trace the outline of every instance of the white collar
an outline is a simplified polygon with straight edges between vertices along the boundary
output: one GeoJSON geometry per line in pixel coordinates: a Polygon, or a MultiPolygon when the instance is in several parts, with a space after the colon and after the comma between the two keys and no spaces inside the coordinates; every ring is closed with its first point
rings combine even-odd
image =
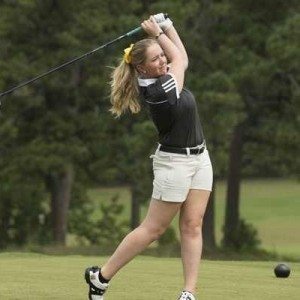
{"type": "Polygon", "coordinates": [[[158,78],[148,78],[146,79],[138,77],[138,82],[139,86],[143,87],[147,87],[147,86],[152,84],[156,82],[158,78]]]}

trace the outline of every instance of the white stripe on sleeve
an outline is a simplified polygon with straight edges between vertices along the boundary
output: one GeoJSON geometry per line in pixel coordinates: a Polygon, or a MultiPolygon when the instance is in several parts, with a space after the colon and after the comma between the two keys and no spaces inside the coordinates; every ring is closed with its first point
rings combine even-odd
{"type": "Polygon", "coordinates": [[[169,80],[162,84],[162,86],[164,89],[166,93],[173,89],[175,86],[176,96],[178,100],[180,96],[179,95],[178,85],[175,77],[172,73],[167,73],[172,77],[169,80]]]}

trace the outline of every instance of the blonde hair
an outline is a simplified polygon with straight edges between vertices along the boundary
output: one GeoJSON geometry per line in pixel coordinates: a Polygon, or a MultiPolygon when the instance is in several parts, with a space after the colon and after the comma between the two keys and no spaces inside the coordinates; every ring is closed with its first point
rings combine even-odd
{"type": "Polygon", "coordinates": [[[130,56],[130,61],[129,63],[122,59],[119,64],[113,71],[111,75],[111,90],[110,99],[112,106],[110,110],[116,117],[120,117],[124,112],[128,110],[132,113],[138,113],[141,108],[139,102],[139,90],[137,76],[138,78],[138,73],[136,69],[136,66],[143,63],[146,58],[146,51],[148,47],[158,42],[153,39],[148,38],[139,41],[133,45],[131,50],[129,54],[130,56]]]}

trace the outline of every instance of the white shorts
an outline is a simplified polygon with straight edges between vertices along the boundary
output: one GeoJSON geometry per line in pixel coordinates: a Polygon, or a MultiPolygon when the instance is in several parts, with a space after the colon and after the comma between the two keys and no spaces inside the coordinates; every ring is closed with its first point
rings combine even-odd
{"type": "Polygon", "coordinates": [[[152,198],[165,201],[174,202],[184,202],[186,199],[190,189],[198,189],[212,191],[213,175],[213,171],[208,151],[206,148],[204,152],[198,155],[190,155],[170,153],[156,150],[155,154],[150,156],[153,160],[153,172],[154,174],[152,198]]]}

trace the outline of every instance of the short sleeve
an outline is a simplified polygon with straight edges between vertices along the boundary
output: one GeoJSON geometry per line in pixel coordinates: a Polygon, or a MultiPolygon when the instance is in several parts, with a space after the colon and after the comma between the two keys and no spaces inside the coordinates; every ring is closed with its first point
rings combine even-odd
{"type": "Polygon", "coordinates": [[[147,94],[148,98],[146,101],[151,104],[159,104],[165,102],[169,102],[170,104],[174,104],[179,97],[178,86],[175,78],[171,73],[167,73],[167,74],[160,77],[158,79],[156,82],[148,86],[147,87],[147,94]]]}

